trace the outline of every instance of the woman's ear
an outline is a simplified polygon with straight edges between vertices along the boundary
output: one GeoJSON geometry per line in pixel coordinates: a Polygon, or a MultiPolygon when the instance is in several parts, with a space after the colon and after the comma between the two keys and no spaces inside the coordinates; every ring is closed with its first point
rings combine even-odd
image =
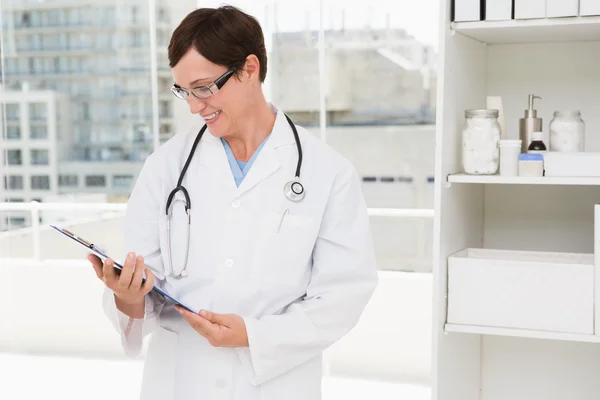
{"type": "Polygon", "coordinates": [[[255,55],[251,54],[246,59],[243,69],[244,71],[243,76],[249,80],[254,82],[254,80],[259,81],[260,79],[260,63],[258,59],[255,55]]]}

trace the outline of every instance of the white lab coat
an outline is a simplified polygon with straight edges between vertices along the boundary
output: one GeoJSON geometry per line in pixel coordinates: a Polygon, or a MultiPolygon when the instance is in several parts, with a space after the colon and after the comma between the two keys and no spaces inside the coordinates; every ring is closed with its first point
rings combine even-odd
{"type": "MultiPolygon", "coordinates": [[[[146,356],[141,393],[142,400],[188,400],[192,399],[229,400],[317,400],[321,398],[322,352],[354,327],[377,284],[377,273],[368,216],[358,177],[349,161],[301,127],[297,127],[303,150],[301,179],[306,191],[305,199],[297,204],[284,197],[283,185],[294,176],[298,157],[294,136],[282,112],[271,106],[277,116],[273,131],[238,189],[235,184],[222,142],[206,130],[183,181],[190,195],[192,220],[188,268],[189,276],[179,280],[164,276],[164,266],[167,261],[166,201],[178,178],[199,129],[176,135],[147,159],[141,171],[128,204],[125,219],[125,250],[141,254],[157,276],[156,284],[190,307],[221,313],[233,313],[244,317],[249,339],[249,348],[214,348],[187,324],[172,307],[153,294],[147,296],[145,319],[131,320],[116,309],[112,293],[106,289],[103,303],[105,311],[119,332],[126,354],[136,357],[141,353],[143,337],[151,333],[146,356]]],[[[181,271],[186,234],[184,213],[177,209],[172,221],[173,258],[176,271],[181,271]]]]}

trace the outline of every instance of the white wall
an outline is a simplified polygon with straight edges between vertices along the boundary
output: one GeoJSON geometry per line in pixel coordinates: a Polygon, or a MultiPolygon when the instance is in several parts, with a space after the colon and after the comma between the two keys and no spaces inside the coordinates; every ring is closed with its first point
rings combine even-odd
{"type": "MultiPolygon", "coordinates": [[[[0,259],[0,274],[5,282],[11,282],[0,294],[0,315],[3,321],[0,331],[0,351],[71,354],[82,356],[122,357],[119,340],[101,309],[102,286],[88,263],[79,261],[56,261],[41,263],[24,260],[0,259]]],[[[380,272],[381,282],[357,327],[330,349],[331,373],[335,375],[350,375],[362,378],[371,378],[391,380],[428,381],[430,376],[431,298],[431,275],[425,274],[394,272],[380,272]]]]}

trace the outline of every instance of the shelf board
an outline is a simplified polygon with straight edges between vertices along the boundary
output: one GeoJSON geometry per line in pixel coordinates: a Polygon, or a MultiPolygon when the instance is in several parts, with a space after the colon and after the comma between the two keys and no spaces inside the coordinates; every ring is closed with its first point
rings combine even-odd
{"type": "Polygon", "coordinates": [[[522,20],[494,21],[452,22],[451,27],[454,31],[482,42],[491,44],[512,43],[587,41],[600,41],[600,16],[586,16],[582,17],[549,18],[522,20]]]}
{"type": "Polygon", "coordinates": [[[461,173],[459,174],[453,174],[448,176],[447,181],[449,183],[463,183],[486,184],[508,184],[531,185],[600,185],[600,177],[518,177],[508,177],[496,175],[470,175],[461,173]]]}
{"type": "Polygon", "coordinates": [[[445,324],[445,332],[465,333],[514,337],[530,338],[556,340],[596,343],[600,343],[600,336],[596,336],[591,334],[579,334],[558,332],[540,331],[520,329],[467,325],[445,324]]]}

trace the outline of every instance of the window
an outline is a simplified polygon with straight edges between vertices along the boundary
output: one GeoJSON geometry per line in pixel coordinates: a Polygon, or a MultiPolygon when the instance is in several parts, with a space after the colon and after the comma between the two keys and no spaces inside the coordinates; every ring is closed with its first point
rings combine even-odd
{"type": "Polygon", "coordinates": [[[159,117],[162,118],[170,118],[172,117],[171,112],[171,103],[167,101],[160,101],[159,104],[159,117]]]}
{"type": "Polygon", "coordinates": [[[103,175],[89,175],[85,177],[86,188],[87,187],[105,187],[106,185],[106,177],[103,175]]]}
{"type": "Polygon", "coordinates": [[[47,16],[48,26],[55,26],[59,25],[62,21],[62,16],[59,10],[49,10],[47,16]]]}
{"type": "Polygon", "coordinates": [[[47,104],[43,103],[33,103],[29,104],[29,118],[32,120],[45,120],[47,116],[47,104]]]}
{"type": "MultiPolygon", "coordinates": [[[[29,73],[31,74],[35,74],[36,72],[36,68],[37,64],[34,58],[29,58],[28,61],[29,73]]],[[[39,72],[42,72],[40,68],[37,68],[39,72]]]]}
{"type": "Polygon", "coordinates": [[[35,175],[31,176],[31,189],[34,190],[49,190],[50,188],[50,177],[46,175],[35,175]]]}
{"type": "Polygon", "coordinates": [[[59,181],[58,183],[60,187],[78,187],[78,176],[76,175],[59,175],[59,181]]]}
{"type": "Polygon", "coordinates": [[[30,126],[30,131],[31,139],[38,140],[43,140],[48,138],[48,134],[47,127],[44,125],[34,125],[30,126]]]}
{"type": "Polygon", "coordinates": [[[31,164],[34,165],[48,165],[49,163],[49,154],[48,150],[44,150],[32,149],[30,154],[31,158],[31,164]]]}
{"type": "Polygon", "coordinates": [[[160,7],[158,8],[158,12],[157,21],[159,22],[168,23],[169,21],[169,17],[167,11],[164,7],[160,7]]]}
{"type": "Polygon", "coordinates": [[[7,151],[7,164],[10,165],[22,165],[22,154],[21,150],[13,149],[7,151]]]}
{"type": "Polygon", "coordinates": [[[163,135],[170,135],[171,131],[171,125],[169,124],[161,124],[160,127],[160,134],[163,135]]]}
{"type": "Polygon", "coordinates": [[[7,139],[12,140],[17,140],[21,139],[21,130],[19,125],[8,125],[7,128],[7,139]]]}
{"type": "Polygon", "coordinates": [[[133,176],[131,175],[114,175],[113,178],[113,185],[114,187],[123,188],[131,188],[133,183],[133,176]]]}
{"type": "Polygon", "coordinates": [[[16,227],[24,227],[26,223],[26,221],[24,217],[9,217],[8,220],[8,224],[9,224],[16,227]]]}
{"type": "Polygon", "coordinates": [[[134,31],[132,32],[131,33],[131,47],[140,47],[142,44],[142,36],[140,31],[134,31]]]}
{"type": "Polygon", "coordinates": [[[6,104],[6,116],[7,120],[12,121],[19,120],[20,118],[20,109],[19,104],[6,104]]]}
{"type": "Polygon", "coordinates": [[[31,23],[31,17],[29,12],[23,12],[22,15],[21,23],[23,27],[29,27],[31,23]]]}
{"type": "Polygon", "coordinates": [[[78,113],[80,119],[85,120],[90,120],[90,107],[89,103],[85,102],[83,102],[79,104],[78,113]]]}
{"type": "Polygon", "coordinates": [[[9,75],[18,73],[18,64],[17,60],[13,59],[5,59],[5,73],[9,75]]]}
{"type": "Polygon", "coordinates": [[[4,188],[10,190],[22,190],[24,189],[24,185],[23,176],[15,175],[9,175],[4,177],[4,188]]]}
{"type": "Polygon", "coordinates": [[[135,24],[136,23],[138,22],[138,18],[139,8],[138,6],[133,6],[131,10],[131,22],[135,24]]]}

